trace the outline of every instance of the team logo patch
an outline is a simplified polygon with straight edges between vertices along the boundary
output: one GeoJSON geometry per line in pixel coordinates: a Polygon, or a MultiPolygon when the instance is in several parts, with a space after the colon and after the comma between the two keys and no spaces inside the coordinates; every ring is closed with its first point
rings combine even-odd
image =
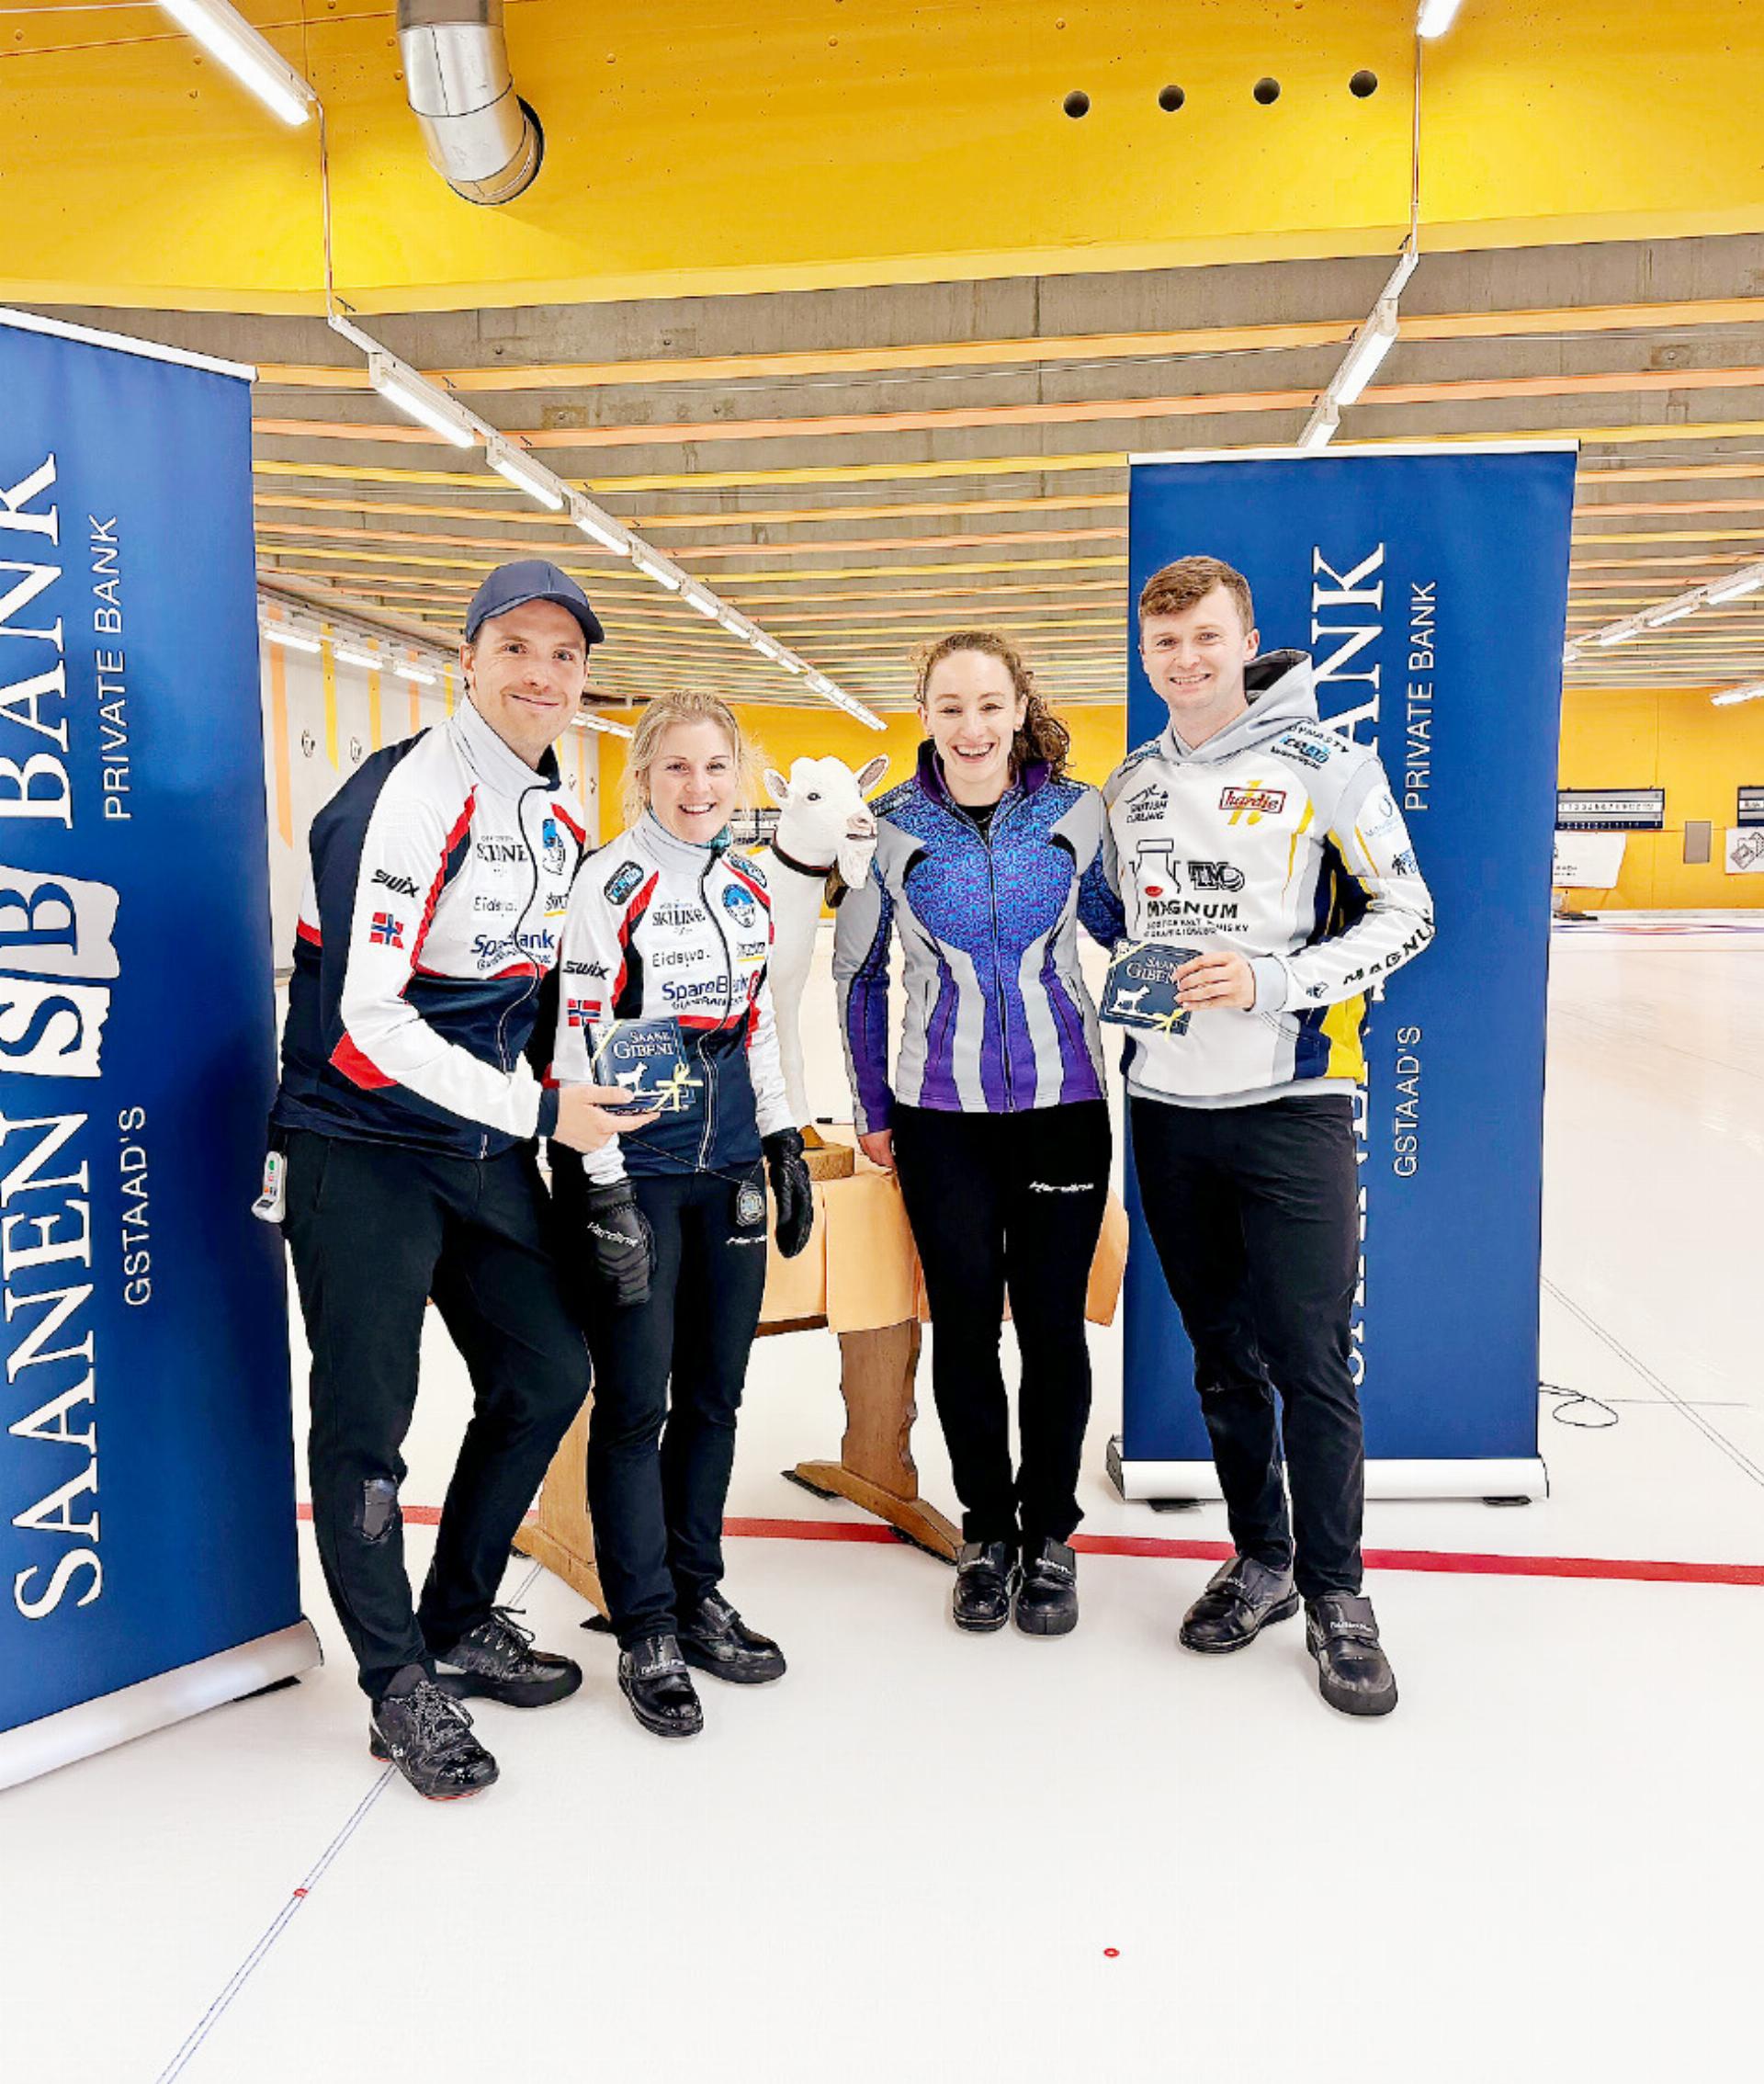
{"type": "Polygon", "coordinates": [[[1285,755],[1313,768],[1319,769],[1328,764],[1331,749],[1325,743],[1295,732],[1290,732],[1273,741],[1270,748],[1272,753],[1285,755]]]}
{"type": "Polygon", "coordinates": [[[1391,829],[1397,823],[1399,815],[1394,799],[1388,791],[1384,791],[1370,807],[1364,830],[1372,836],[1376,836],[1391,829]]]}
{"type": "Polygon", "coordinates": [[[752,926],[757,912],[757,903],[752,893],[738,882],[730,882],[722,891],[722,902],[733,917],[737,925],[744,929],[752,926]]]}
{"type": "Polygon", "coordinates": [[[742,855],[741,873],[748,877],[762,889],[767,888],[767,879],[758,862],[751,856],[742,855]]]}
{"type": "Polygon", "coordinates": [[[1190,860],[1187,865],[1188,876],[1193,888],[1199,892],[1238,892],[1244,888],[1245,874],[1234,865],[1227,862],[1190,860]]]}
{"type": "Polygon", "coordinates": [[[1125,801],[1125,821],[1128,824],[1152,822],[1163,817],[1168,810],[1169,792],[1155,783],[1151,783],[1125,801]]]}
{"type": "Polygon", "coordinates": [[[567,866],[567,850],[566,844],[555,818],[548,816],[542,821],[541,836],[544,862],[548,870],[554,875],[563,875],[567,866]]]}
{"type": "Polygon", "coordinates": [[[1285,808],[1286,794],[1285,790],[1259,787],[1238,788],[1227,787],[1222,791],[1218,808],[1236,816],[1247,813],[1253,817],[1279,815],[1285,808]]]}
{"type": "Polygon", "coordinates": [[[623,904],[640,885],[644,878],[644,872],[639,863],[628,861],[617,866],[604,886],[605,895],[611,903],[623,904]]]}
{"type": "Polygon", "coordinates": [[[403,923],[389,912],[379,912],[373,914],[370,930],[370,941],[374,944],[402,948],[403,945],[403,923]]]}
{"type": "Polygon", "coordinates": [[[1399,875],[1419,875],[1419,860],[1413,850],[1404,850],[1395,856],[1392,863],[1393,873],[1399,875]]]}

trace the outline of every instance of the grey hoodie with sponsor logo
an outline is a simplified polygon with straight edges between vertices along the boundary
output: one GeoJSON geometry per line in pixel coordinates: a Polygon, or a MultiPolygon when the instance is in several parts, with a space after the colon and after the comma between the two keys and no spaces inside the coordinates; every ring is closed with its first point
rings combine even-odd
{"type": "Polygon", "coordinates": [[[1128,936],[1208,951],[1228,946],[1249,958],[1258,991],[1253,1009],[1198,1008],[1182,1034],[1128,1032],[1127,1090],[1141,1097],[1202,1106],[1250,1104],[1297,1093],[1351,1091],[1365,1076],[1362,1031],[1369,993],[1432,938],[1434,908],[1377,753],[1318,722],[1309,656],[1286,650],[1252,661],[1246,672],[1247,711],[1200,746],[1190,749],[1170,727],[1129,754],[1105,786],[1105,870],[1123,900],[1128,936]]]}

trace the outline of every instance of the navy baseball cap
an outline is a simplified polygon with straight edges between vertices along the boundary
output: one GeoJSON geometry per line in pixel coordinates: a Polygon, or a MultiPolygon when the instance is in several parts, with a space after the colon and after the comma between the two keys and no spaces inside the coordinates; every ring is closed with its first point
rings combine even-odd
{"type": "Polygon", "coordinates": [[[575,617],[590,647],[605,640],[605,631],[581,585],[548,560],[530,559],[509,562],[493,570],[478,588],[468,608],[465,625],[465,641],[473,642],[483,621],[535,601],[549,601],[566,608],[575,617]]]}

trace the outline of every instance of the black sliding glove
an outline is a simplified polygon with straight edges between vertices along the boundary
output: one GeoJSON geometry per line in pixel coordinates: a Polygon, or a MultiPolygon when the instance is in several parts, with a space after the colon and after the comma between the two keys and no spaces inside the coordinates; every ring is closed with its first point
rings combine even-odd
{"type": "Polygon", "coordinates": [[[588,1245],[594,1279],[616,1307],[634,1307],[648,1302],[656,1251],[651,1231],[628,1179],[602,1184],[585,1183],[580,1197],[580,1231],[588,1245]]]}
{"type": "Polygon", "coordinates": [[[803,1155],[803,1138],[796,1128],[787,1128],[761,1138],[776,1211],[775,1239],[779,1251],[785,1258],[795,1258],[807,1245],[812,1229],[814,1216],[810,1175],[803,1155]]]}

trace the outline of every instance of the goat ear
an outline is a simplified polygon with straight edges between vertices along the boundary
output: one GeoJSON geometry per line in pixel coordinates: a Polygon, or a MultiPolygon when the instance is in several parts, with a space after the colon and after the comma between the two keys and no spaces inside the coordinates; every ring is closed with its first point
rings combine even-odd
{"type": "Polygon", "coordinates": [[[781,809],[788,802],[789,785],[786,777],[775,769],[766,768],[763,773],[763,783],[775,804],[781,809]]]}
{"type": "Polygon", "coordinates": [[[859,796],[865,797],[887,772],[889,763],[887,755],[878,755],[866,762],[854,777],[859,796]]]}

